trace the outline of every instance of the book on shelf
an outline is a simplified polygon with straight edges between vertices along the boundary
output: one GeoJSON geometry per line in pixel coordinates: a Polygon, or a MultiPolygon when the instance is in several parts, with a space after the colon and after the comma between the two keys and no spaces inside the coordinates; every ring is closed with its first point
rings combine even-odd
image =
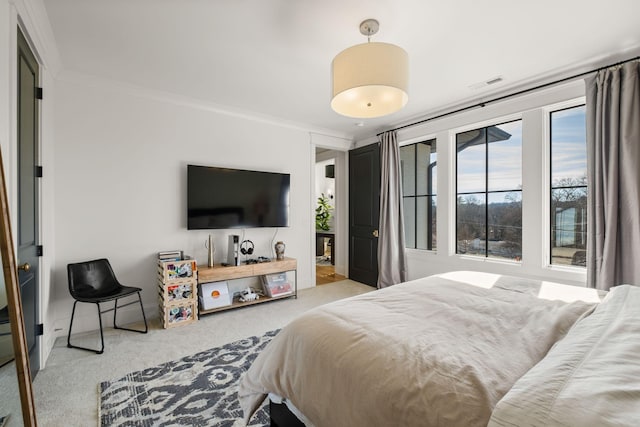
{"type": "Polygon", "coordinates": [[[158,252],[158,256],[170,255],[174,255],[176,254],[180,255],[184,252],[181,250],[171,250],[167,251],[162,251],[158,252]]]}
{"type": "Polygon", "coordinates": [[[279,273],[275,273],[263,275],[262,278],[263,287],[266,294],[270,297],[274,297],[292,294],[293,292],[291,284],[288,279],[286,272],[281,272],[279,273]]]}
{"type": "Polygon", "coordinates": [[[158,252],[158,259],[163,262],[168,261],[178,261],[183,259],[183,251],[179,250],[174,250],[170,251],[164,251],[158,252]]]}

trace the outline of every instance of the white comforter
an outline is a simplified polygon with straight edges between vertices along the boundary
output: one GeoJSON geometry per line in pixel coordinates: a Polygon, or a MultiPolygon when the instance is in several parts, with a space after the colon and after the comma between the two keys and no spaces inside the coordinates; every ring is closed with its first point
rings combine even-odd
{"type": "Polygon", "coordinates": [[[247,420],[270,391],[290,400],[316,427],[363,426],[486,426],[496,404],[519,378],[544,357],[553,344],[565,335],[578,319],[593,309],[595,303],[554,301],[538,297],[550,289],[548,284],[503,276],[474,273],[469,281],[469,274],[460,273],[428,277],[333,303],[309,311],[283,329],[259,356],[241,381],[239,389],[240,402],[247,420]]]}
{"type": "Polygon", "coordinates": [[[528,427],[541,426],[604,427],[640,427],[640,288],[626,285],[613,288],[606,298],[591,315],[578,322],[567,336],[558,342],[542,360],[521,378],[498,404],[491,418],[489,427],[528,427]]]}

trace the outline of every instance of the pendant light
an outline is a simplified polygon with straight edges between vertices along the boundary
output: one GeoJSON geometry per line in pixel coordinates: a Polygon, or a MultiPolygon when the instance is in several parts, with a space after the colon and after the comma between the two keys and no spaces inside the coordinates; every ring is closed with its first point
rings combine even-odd
{"type": "Polygon", "coordinates": [[[408,56],[405,50],[393,44],[371,42],[370,37],[378,32],[379,22],[374,19],[367,19],[360,24],[360,32],[368,38],[367,43],[359,44],[346,49],[339,53],[332,62],[332,96],[331,106],[333,110],[342,115],[355,118],[371,118],[383,116],[393,113],[403,108],[408,100],[407,90],[408,82],[408,56]]]}

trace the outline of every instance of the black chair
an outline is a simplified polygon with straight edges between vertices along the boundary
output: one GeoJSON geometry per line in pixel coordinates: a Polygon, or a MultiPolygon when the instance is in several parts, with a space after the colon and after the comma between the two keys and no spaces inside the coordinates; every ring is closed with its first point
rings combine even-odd
{"type": "MultiPolygon", "coordinates": [[[[0,336],[4,336],[11,335],[11,331],[9,327],[10,323],[8,310],[8,306],[4,306],[0,311],[0,327],[2,327],[2,330],[0,330],[0,336]]],[[[10,362],[14,360],[13,353],[13,349],[10,356],[0,360],[0,368],[6,365],[10,362]]]]}
{"type": "Polygon", "coordinates": [[[114,310],[114,328],[147,334],[148,328],[140,293],[142,288],[125,286],[119,283],[107,259],[98,259],[86,262],[67,264],[69,290],[71,295],[75,299],[68,334],[67,347],[80,349],[102,354],[104,350],[104,341],[101,314],[114,310]],[[102,348],[98,350],[72,345],[70,339],[76,306],[77,302],[90,303],[96,303],[100,327],[100,333],[102,348]],[[118,307],[118,300],[137,293],[145,325],[144,331],[116,326],[117,309],[136,303],[136,300],[118,307]],[[100,303],[108,302],[115,300],[114,308],[103,311],[100,310],[100,303]]]}
{"type": "MultiPolygon", "coordinates": [[[[9,325],[10,321],[9,319],[8,306],[6,306],[1,309],[0,310],[0,325],[9,325]]],[[[0,331],[0,336],[10,335],[11,331],[6,332],[0,331]]]]}

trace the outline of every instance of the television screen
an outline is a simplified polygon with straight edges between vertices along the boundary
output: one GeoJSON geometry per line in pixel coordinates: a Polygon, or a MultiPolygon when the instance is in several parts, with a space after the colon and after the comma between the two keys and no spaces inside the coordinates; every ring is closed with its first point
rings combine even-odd
{"type": "Polygon", "coordinates": [[[271,227],[288,227],[290,175],[286,174],[193,165],[188,165],[187,191],[188,229],[213,229],[271,227]]]}

